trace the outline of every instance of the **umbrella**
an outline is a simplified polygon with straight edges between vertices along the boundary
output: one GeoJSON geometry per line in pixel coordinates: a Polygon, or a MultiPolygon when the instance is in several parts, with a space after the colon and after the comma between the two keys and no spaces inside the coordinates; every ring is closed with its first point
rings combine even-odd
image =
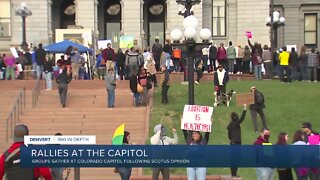
{"type": "Polygon", "coordinates": [[[112,140],[112,145],[122,145],[123,143],[124,133],[124,129],[125,125],[124,123],[122,124],[115,130],[112,140]]]}
{"type": "Polygon", "coordinates": [[[82,53],[84,53],[89,52],[90,54],[92,53],[92,49],[90,49],[80,44],[76,43],[73,42],[68,40],[64,40],[64,41],[48,45],[49,46],[44,47],[47,52],[50,53],[65,53],[66,49],[70,46],[77,47],[79,52],[82,53]]]}

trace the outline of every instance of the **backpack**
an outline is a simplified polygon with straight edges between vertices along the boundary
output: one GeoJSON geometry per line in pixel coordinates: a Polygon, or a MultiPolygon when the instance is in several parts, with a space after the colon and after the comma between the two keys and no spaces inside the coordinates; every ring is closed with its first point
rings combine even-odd
{"type": "Polygon", "coordinates": [[[32,168],[21,168],[20,165],[20,148],[16,148],[12,153],[9,153],[9,151],[6,151],[4,154],[5,159],[4,170],[5,174],[4,175],[4,179],[9,180],[16,180],[20,179],[27,180],[34,180],[39,179],[34,177],[34,169],[32,168]]]}
{"type": "Polygon", "coordinates": [[[259,104],[264,104],[264,98],[261,92],[257,91],[256,94],[256,103],[259,104]]]}

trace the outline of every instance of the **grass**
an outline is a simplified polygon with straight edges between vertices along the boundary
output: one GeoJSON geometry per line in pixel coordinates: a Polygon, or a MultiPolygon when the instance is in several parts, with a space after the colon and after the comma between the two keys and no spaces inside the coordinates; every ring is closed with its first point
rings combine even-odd
{"type": "MultiPolygon", "coordinates": [[[[317,110],[320,100],[320,83],[297,82],[284,84],[275,80],[270,81],[230,81],[227,86],[227,91],[233,89],[238,93],[248,93],[252,84],[264,94],[266,107],[264,111],[267,119],[267,124],[271,134],[270,141],[275,144],[277,140],[277,135],[281,132],[287,132],[291,139],[294,132],[300,129],[302,122],[307,121],[311,122],[315,130],[320,126],[320,121],[318,120],[319,114],[317,110]]],[[[154,100],[151,115],[149,137],[153,136],[153,127],[157,124],[161,123],[165,125],[167,129],[176,128],[178,132],[179,140],[179,144],[185,144],[180,126],[180,118],[182,115],[184,105],[188,103],[188,86],[175,83],[170,88],[168,93],[169,97],[169,104],[165,105],[161,104],[161,88],[157,88],[154,95],[154,100]]],[[[210,135],[209,144],[215,144],[220,145],[225,144],[229,144],[226,127],[230,120],[230,116],[231,112],[237,112],[241,114],[242,108],[235,105],[235,98],[233,98],[230,107],[220,106],[214,109],[212,133],[210,135]]],[[[195,85],[195,104],[202,105],[213,106],[214,90],[212,82],[202,82],[199,86],[195,85]]],[[[253,130],[253,126],[249,110],[245,119],[241,125],[242,129],[242,144],[252,144],[258,135],[253,130]]],[[[254,168],[240,168],[238,174],[245,179],[251,180],[256,179],[254,168]]],[[[207,175],[230,175],[229,168],[208,168],[207,175]]],[[[186,168],[171,168],[171,174],[186,174],[186,168]]],[[[145,174],[151,174],[151,169],[144,169],[145,174]]],[[[258,128],[262,127],[259,115],[258,117],[258,128]]],[[[145,142],[148,144],[151,142],[145,142]]]]}

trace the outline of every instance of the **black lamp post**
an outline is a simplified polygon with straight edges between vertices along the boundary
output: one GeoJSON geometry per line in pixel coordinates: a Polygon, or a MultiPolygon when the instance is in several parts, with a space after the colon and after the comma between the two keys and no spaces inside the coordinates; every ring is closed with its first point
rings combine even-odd
{"type": "Polygon", "coordinates": [[[32,15],[32,11],[27,7],[25,3],[21,3],[21,6],[16,9],[16,15],[21,16],[22,18],[22,41],[21,45],[22,49],[26,49],[28,46],[27,42],[26,41],[26,18],[27,16],[31,16],[32,15]]]}
{"type": "Polygon", "coordinates": [[[209,45],[209,39],[211,39],[211,31],[208,29],[202,29],[199,34],[200,38],[204,41],[201,43],[196,43],[196,39],[195,38],[197,34],[196,28],[197,26],[197,19],[190,15],[194,15],[193,14],[192,6],[200,3],[202,1],[198,0],[177,0],[176,2],[181,5],[185,6],[185,11],[183,12],[182,13],[180,9],[178,14],[183,16],[184,17],[185,17],[184,21],[184,25],[185,31],[184,30],[185,39],[181,44],[180,41],[182,37],[182,33],[180,29],[174,29],[171,33],[171,38],[174,40],[172,46],[176,48],[180,49],[183,51],[187,51],[188,59],[188,63],[187,61],[188,67],[188,88],[189,102],[188,100],[189,105],[194,105],[194,68],[195,52],[200,50],[205,46],[209,45]]]}

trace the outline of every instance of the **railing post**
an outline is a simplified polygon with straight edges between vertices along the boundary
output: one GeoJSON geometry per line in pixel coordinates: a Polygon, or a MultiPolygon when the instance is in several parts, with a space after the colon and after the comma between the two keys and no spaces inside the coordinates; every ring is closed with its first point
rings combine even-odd
{"type": "Polygon", "coordinates": [[[23,91],[24,104],[24,108],[26,108],[26,88],[24,86],[23,91]]]}
{"type": "Polygon", "coordinates": [[[74,168],[74,180],[80,180],[80,168],[74,168]]]}
{"type": "Polygon", "coordinates": [[[10,116],[9,116],[6,121],[6,143],[8,143],[9,135],[9,120],[10,116]]]}
{"type": "Polygon", "coordinates": [[[13,130],[13,123],[12,125],[13,119],[13,114],[11,111],[10,118],[10,122],[11,120],[10,125],[11,127],[10,128],[11,132],[10,130],[11,138],[13,137],[13,132],[12,134],[13,130]]]}

